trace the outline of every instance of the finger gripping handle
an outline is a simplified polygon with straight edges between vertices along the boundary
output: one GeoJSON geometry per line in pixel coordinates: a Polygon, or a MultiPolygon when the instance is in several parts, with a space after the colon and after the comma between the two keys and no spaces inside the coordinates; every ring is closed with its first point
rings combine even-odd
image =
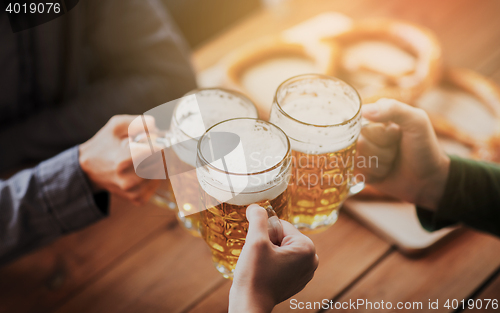
{"type": "Polygon", "coordinates": [[[274,244],[280,246],[284,236],[283,235],[283,228],[281,222],[276,213],[269,202],[270,201],[267,201],[262,205],[264,209],[266,209],[268,216],[268,227],[269,237],[271,241],[274,244]]]}

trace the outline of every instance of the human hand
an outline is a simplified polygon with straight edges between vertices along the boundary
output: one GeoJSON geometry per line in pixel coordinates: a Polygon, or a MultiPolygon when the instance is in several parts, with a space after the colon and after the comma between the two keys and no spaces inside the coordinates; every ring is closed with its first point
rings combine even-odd
{"type": "MultiPolygon", "coordinates": [[[[118,115],[111,118],[102,129],[97,132],[92,138],[79,146],[79,160],[81,168],[88,178],[94,191],[102,190],[106,190],[129,200],[137,205],[144,204],[153,195],[160,183],[160,180],[147,180],[140,177],[135,173],[133,161],[131,155],[129,139],[129,131],[134,131],[133,126],[129,130],[129,126],[137,116],[127,115],[118,115]]],[[[134,144],[134,158],[141,155],[148,156],[151,152],[149,146],[144,144],[134,144]]],[[[146,117],[146,122],[150,130],[155,129],[153,117],[146,117]]],[[[142,127],[136,131],[138,132],[142,131],[142,127]]]]}
{"type": "Polygon", "coordinates": [[[248,313],[261,312],[271,312],[274,306],[292,296],[304,288],[307,283],[311,280],[318,265],[318,259],[313,242],[309,238],[302,234],[291,224],[282,220],[283,231],[284,237],[280,246],[274,245],[270,240],[268,232],[268,215],[265,209],[257,205],[251,205],[247,208],[246,215],[249,222],[249,230],[234,273],[234,277],[229,299],[229,313],[242,312],[248,313]]]}
{"type": "Polygon", "coordinates": [[[365,181],[378,190],[402,200],[417,204],[432,210],[436,209],[444,190],[448,176],[450,159],[440,148],[434,131],[428,116],[422,109],[416,108],[392,99],[380,99],[376,103],[363,105],[362,114],[366,119],[377,123],[364,128],[358,141],[358,157],[363,156],[367,161],[370,157],[377,156],[378,166],[360,168],[356,170],[365,176],[365,181]]]}

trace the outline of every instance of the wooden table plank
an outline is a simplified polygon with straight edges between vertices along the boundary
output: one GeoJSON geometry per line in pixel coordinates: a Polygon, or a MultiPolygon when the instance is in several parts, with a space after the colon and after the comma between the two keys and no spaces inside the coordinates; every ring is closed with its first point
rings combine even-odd
{"type": "Polygon", "coordinates": [[[231,281],[225,281],[225,282],[200,302],[195,304],[193,308],[186,312],[193,313],[208,313],[206,312],[215,313],[226,313],[228,310],[228,301],[229,293],[231,286],[231,281]]]}
{"type": "Polygon", "coordinates": [[[0,269],[0,312],[48,312],[103,272],[126,256],[127,252],[158,232],[166,231],[166,226],[177,221],[172,212],[150,205],[142,207],[135,207],[123,200],[117,198],[112,200],[111,216],[79,232],[66,236],[46,247],[22,258],[0,269]]]}
{"type": "Polygon", "coordinates": [[[181,312],[189,307],[191,303],[217,287],[224,279],[216,270],[212,263],[209,248],[202,239],[193,237],[177,224],[173,224],[174,227],[162,233],[151,241],[146,243],[127,258],[115,266],[61,307],[56,312],[60,313],[69,312],[73,313],[82,312],[142,312],[181,312]]]}
{"type": "Polygon", "coordinates": [[[468,309],[468,305],[464,312],[473,313],[479,312],[477,313],[500,312],[500,275],[497,274],[491,283],[481,292],[474,298],[474,303],[475,309],[468,309]],[[483,301],[486,299],[492,299],[497,301],[498,306],[495,306],[493,302],[490,302],[488,308],[486,308],[487,301],[483,301]],[[479,298],[482,302],[477,302],[479,298]]]}
{"type": "MultiPolygon", "coordinates": [[[[461,299],[466,297],[479,287],[500,265],[500,239],[470,230],[466,230],[452,241],[429,253],[426,257],[417,259],[410,259],[398,253],[394,253],[371,271],[353,288],[344,294],[338,301],[342,302],[357,301],[357,299],[366,299],[371,302],[389,301],[395,306],[397,302],[422,302],[423,306],[418,312],[453,312],[443,307],[443,305],[447,299],[461,299]],[[428,309],[428,299],[432,301],[439,300],[440,309],[436,310],[428,309]]],[[[363,307],[360,311],[367,312],[394,312],[395,308],[389,309],[367,310],[363,307]]],[[[357,312],[359,311],[348,309],[341,312],[357,312]]],[[[339,312],[335,309],[327,312],[339,312]]]]}
{"type": "MultiPolygon", "coordinates": [[[[334,226],[322,233],[310,235],[315,244],[320,260],[315,276],[305,289],[293,297],[299,301],[314,301],[333,297],[345,288],[362,273],[389,251],[391,246],[379,238],[348,216],[342,214],[334,226]]],[[[189,313],[202,312],[223,312],[227,311],[230,282],[227,282],[192,309],[189,313]]],[[[288,312],[290,303],[286,301],[277,306],[273,312],[288,312]]],[[[305,310],[303,312],[311,312],[305,310]]]]}

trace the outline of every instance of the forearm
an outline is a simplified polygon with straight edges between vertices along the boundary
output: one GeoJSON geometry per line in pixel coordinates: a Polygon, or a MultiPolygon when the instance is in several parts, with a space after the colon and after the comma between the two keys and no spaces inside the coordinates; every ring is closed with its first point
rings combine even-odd
{"type": "Polygon", "coordinates": [[[269,313],[273,310],[274,306],[273,301],[269,298],[252,295],[248,292],[244,292],[239,290],[232,287],[230,291],[229,300],[229,306],[228,313],[269,313]]]}
{"type": "Polygon", "coordinates": [[[78,149],[74,147],[42,163],[34,168],[25,170],[5,181],[0,181],[0,266],[26,253],[46,244],[64,234],[84,227],[104,217],[107,213],[107,197],[93,196],[85,177],[78,165],[78,149]],[[98,208],[96,201],[101,202],[98,208]]]}
{"type": "Polygon", "coordinates": [[[456,157],[451,157],[450,169],[445,189],[442,197],[435,212],[429,211],[423,208],[417,208],[418,215],[423,225],[428,229],[432,230],[457,223],[462,223],[471,227],[500,236],[500,166],[491,163],[481,162],[463,159],[456,157]]]}

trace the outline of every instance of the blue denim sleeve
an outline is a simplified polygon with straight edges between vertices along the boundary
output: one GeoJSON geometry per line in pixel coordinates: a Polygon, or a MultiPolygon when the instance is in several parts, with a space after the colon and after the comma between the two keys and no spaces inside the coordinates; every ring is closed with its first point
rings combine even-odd
{"type": "Polygon", "coordinates": [[[78,148],[77,146],[63,152],[56,156],[41,163],[37,167],[21,171],[9,179],[0,182],[0,266],[22,255],[48,243],[62,235],[82,228],[106,216],[108,203],[107,194],[102,199],[93,195],[86,177],[80,167],[78,160],[78,148]]]}

